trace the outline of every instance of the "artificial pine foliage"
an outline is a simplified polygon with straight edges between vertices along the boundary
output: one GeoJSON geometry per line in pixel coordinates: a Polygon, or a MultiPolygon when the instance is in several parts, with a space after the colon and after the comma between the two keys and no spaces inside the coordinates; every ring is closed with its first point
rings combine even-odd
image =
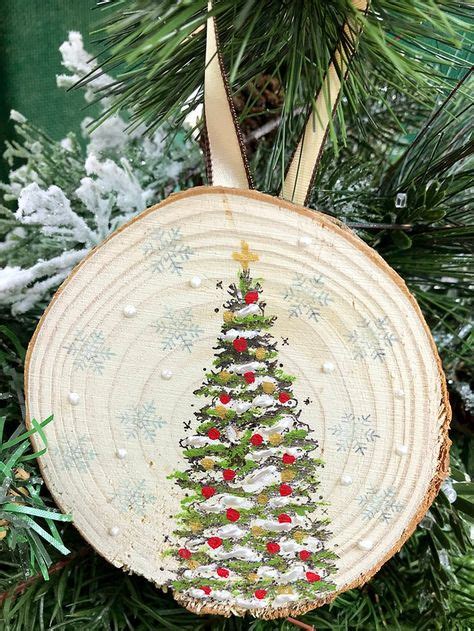
{"type": "MultiPolygon", "coordinates": [[[[474,518],[473,487],[469,474],[473,471],[472,236],[472,79],[466,70],[471,60],[465,2],[376,1],[372,4],[354,68],[334,126],[343,142],[336,146],[333,134],[322,160],[311,205],[348,223],[398,270],[415,294],[434,333],[448,377],[453,410],[451,472],[434,504],[402,550],[363,588],[342,594],[332,603],[300,618],[318,629],[468,630],[474,627],[474,556],[470,537],[474,518]],[[406,193],[406,206],[395,207],[397,193],[406,193]]],[[[113,1],[104,6],[107,22],[103,30],[106,72],[121,73],[118,81],[89,60],[76,33],[62,46],[63,62],[70,74],[58,79],[66,88],[93,72],[86,99],[101,101],[104,123],[91,132],[91,119],[84,120],[85,150],[77,140],[80,130],[57,143],[17,113],[13,113],[18,135],[7,149],[11,177],[2,186],[0,269],[0,385],[2,414],[6,416],[5,435],[20,435],[24,410],[22,375],[26,347],[43,309],[55,288],[89,249],[129,217],[177,190],[201,183],[204,174],[197,145],[180,122],[202,98],[204,34],[190,36],[204,21],[207,2],[174,2],[151,0],[113,1]],[[159,125],[154,136],[144,136],[147,127],[159,125]]],[[[238,2],[220,0],[216,4],[221,42],[242,117],[254,114],[246,130],[258,189],[277,192],[284,158],[290,153],[348,7],[348,2],[238,2]],[[274,85],[275,98],[264,97],[269,106],[262,111],[259,90],[274,85]],[[260,82],[262,72],[271,79],[260,82]]],[[[139,577],[127,575],[99,558],[71,526],[60,524],[57,532],[71,553],[64,555],[47,542],[40,551],[17,518],[9,520],[0,553],[0,627],[13,631],[36,629],[222,629],[262,631],[295,628],[288,622],[198,617],[181,608],[170,596],[139,577]],[[22,536],[23,553],[10,550],[22,536]]],[[[49,510],[53,508],[33,459],[24,468],[49,510]]],[[[18,482],[8,475],[1,506],[11,502],[7,490],[18,482]]],[[[211,397],[214,386],[209,375],[199,393],[211,397]]],[[[10,446],[5,440],[0,459],[5,474],[10,446]]],[[[210,456],[187,447],[192,463],[210,456]]],[[[265,317],[255,323],[263,333],[268,322],[265,317]]],[[[280,376],[291,392],[290,375],[280,376]]]]}

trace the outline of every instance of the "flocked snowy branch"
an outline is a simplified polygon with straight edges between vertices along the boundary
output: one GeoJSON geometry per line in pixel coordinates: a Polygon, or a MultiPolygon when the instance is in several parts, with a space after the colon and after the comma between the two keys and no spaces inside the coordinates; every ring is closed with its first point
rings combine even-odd
{"type": "MultiPolygon", "coordinates": [[[[152,137],[142,138],[143,128],[127,129],[127,121],[119,116],[110,117],[98,128],[90,131],[92,117],[83,118],[81,132],[86,144],[82,146],[76,134],[72,133],[60,141],[50,139],[18,112],[12,110],[11,115],[19,140],[8,144],[5,156],[11,165],[19,159],[22,165],[10,171],[8,181],[0,185],[4,201],[1,211],[0,228],[3,234],[0,252],[0,304],[11,305],[13,314],[24,313],[48,300],[51,293],[93,246],[97,245],[112,231],[149,205],[159,202],[162,198],[199,175],[201,160],[197,143],[187,138],[184,129],[172,142],[167,139],[168,129],[159,128],[152,137]]],[[[57,87],[68,89],[97,66],[84,48],[81,33],[72,32],[60,48],[63,65],[68,72],[57,76],[57,87]]],[[[85,89],[85,100],[89,103],[96,101],[103,110],[111,105],[110,98],[101,98],[101,90],[114,79],[106,75],[101,75],[85,89]]]]}

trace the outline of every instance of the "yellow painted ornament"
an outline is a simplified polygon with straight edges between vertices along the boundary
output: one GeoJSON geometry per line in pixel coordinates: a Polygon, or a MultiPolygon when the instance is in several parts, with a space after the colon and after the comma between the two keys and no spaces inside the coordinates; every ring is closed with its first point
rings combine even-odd
{"type": "Polygon", "coordinates": [[[257,496],[257,500],[258,504],[263,505],[267,504],[269,500],[269,499],[268,495],[262,493],[257,496]]]}
{"type": "Polygon", "coordinates": [[[293,538],[297,543],[301,543],[306,539],[307,535],[308,534],[303,531],[295,531],[293,534],[293,538]]]}
{"type": "Polygon", "coordinates": [[[228,410],[223,406],[219,405],[217,407],[216,405],[215,411],[220,418],[224,419],[227,415],[228,410]]]}
{"type": "Polygon", "coordinates": [[[200,460],[200,462],[201,466],[206,470],[210,470],[214,468],[215,464],[215,463],[213,459],[208,457],[206,457],[200,460]]]}
{"type": "Polygon", "coordinates": [[[292,469],[286,469],[281,472],[281,481],[284,482],[288,482],[293,480],[296,476],[296,471],[292,469]]]}
{"type": "Polygon", "coordinates": [[[189,568],[189,569],[193,570],[198,568],[199,566],[199,562],[195,560],[191,559],[186,562],[189,568]]]}
{"type": "Polygon", "coordinates": [[[256,537],[259,537],[263,535],[265,531],[264,530],[262,527],[258,526],[252,526],[251,529],[252,534],[256,537]]]}
{"type": "Polygon", "coordinates": [[[234,317],[234,313],[230,311],[224,311],[223,315],[223,319],[225,323],[229,323],[233,321],[235,316],[234,317]]]}
{"type": "Polygon", "coordinates": [[[262,382],[262,389],[264,393],[268,394],[272,394],[275,390],[275,384],[272,382],[271,382],[265,381],[267,382],[262,382]]]}
{"type": "Polygon", "coordinates": [[[225,384],[226,383],[230,380],[232,376],[231,373],[225,370],[222,370],[219,374],[219,378],[221,382],[225,384]]]}
{"type": "Polygon", "coordinates": [[[269,441],[272,446],[277,446],[281,444],[283,440],[283,436],[279,433],[271,433],[269,437],[269,441]]]}
{"type": "Polygon", "coordinates": [[[265,359],[267,354],[266,348],[260,347],[256,349],[255,354],[255,358],[259,361],[261,361],[265,359]]]}

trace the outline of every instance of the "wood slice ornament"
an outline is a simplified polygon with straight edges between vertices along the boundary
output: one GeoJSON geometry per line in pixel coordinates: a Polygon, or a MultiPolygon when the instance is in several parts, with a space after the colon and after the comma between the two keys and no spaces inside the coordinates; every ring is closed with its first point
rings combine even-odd
{"type": "MultiPolygon", "coordinates": [[[[54,421],[45,428],[49,449],[40,459],[41,472],[60,509],[73,515],[75,526],[92,546],[115,566],[143,575],[158,586],[171,586],[176,599],[192,612],[272,618],[299,614],[328,602],[343,591],[363,584],[404,544],[432,502],[447,472],[449,411],[445,383],[435,346],[416,302],[398,275],[370,248],[341,223],[302,206],[326,132],[309,124],[295,156],[302,169],[291,165],[283,191],[293,202],[248,190],[249,180],[216,51],[213,19],[208,21],[205,99],[210,168],[214,185],[176,194],[119,229],[82,262],[62,285],[42,318],[28,349],[26,384],[28,418],[43,418],[54,412],[54,421]],[[312,142],[312,167],[303,149],[312,142]]],[[[324,89],[337,99],[339,76],[330,69],[324,89]]]]}

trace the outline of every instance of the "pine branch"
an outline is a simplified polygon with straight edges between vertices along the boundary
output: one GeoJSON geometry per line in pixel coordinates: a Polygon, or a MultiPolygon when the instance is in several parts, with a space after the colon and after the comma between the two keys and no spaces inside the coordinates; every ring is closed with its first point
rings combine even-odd
{"type": "MultiPolygon", "coordinates": [[[[441,2],[418,0],[394,3],[389,0],[372,0],[367,18],[355,11],[350,0],[289,2],[218,0],[214,5],[223,57],[235,93],[264,72],[278,78],[285,98],[280,109],[281,123],[270,155],[265,190],[271,190],[270,175],[288,156],[287,144],[290,139],[293,145],[323,78],[344,24],[350,18],[364,27],[357,54],[343,88],[346,102],[352,111],[361,113],[368,96],[376,96],[389,108],[380,87],[392,86],[420,102],[431,103],[437,93],[448,89],[455,79],[451,75],[468,66],[469,45],[463,42],[463,32],[469,30],[469,8],[467,3],[449,0],[441,2]],[[459,51],[464,45],[465,51],[459,56],[459,51]]],[[[104,8],[105,24],[99,31],[103,52],[100,56],[102,65],[81,83],[93,82],[104,72],[121,68],[118,77],[100,90],[100,95],[113,96],[113,103],[101,119],[125,108],[130,109],[132,126],[142,122],[151,130],[169,119],[179,123],[202,102],[207,1],[201,0],[176,3],[171,0],[115,0],[104,8]]],[[[346,115],[342,101],[337,114],[345,137],[344,122],[346,115]]],[[[347,53],[353,48],[349,37],[343,36],[342,47],[347,53]]],[[[244,112],[244,117],[252,109],[250,103],[244,112]]]]}

